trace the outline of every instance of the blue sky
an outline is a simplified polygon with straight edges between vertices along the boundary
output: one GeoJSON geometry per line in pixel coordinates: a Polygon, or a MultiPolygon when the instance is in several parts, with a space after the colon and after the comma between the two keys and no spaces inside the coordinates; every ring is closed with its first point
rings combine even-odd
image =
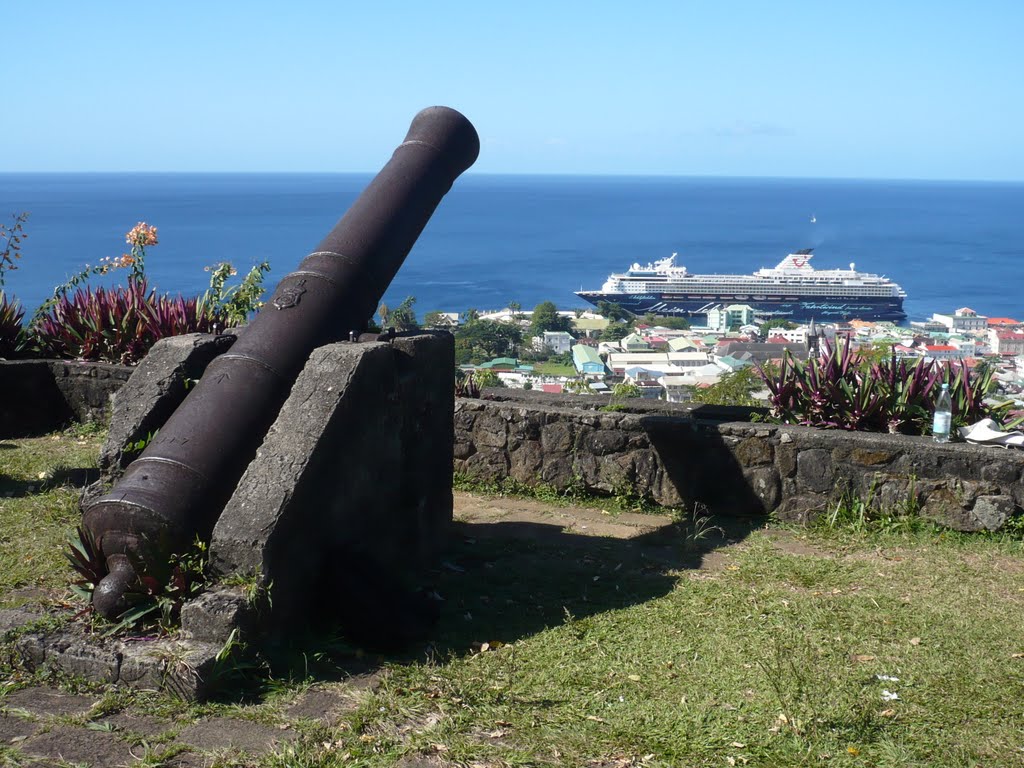
{"type": "Polygon", "coordinates": [[[420,107],[442,103],[460,110],[476,125],[484,145],[474,173],[639,174],[1024,180],[1024,54],[1019,53],[1024,2],[714,2],[707,0],[664,2],[363,2],[64,2],[39,0],[5,5],[0,171],[375,171],[384,163],[420,107]]]}

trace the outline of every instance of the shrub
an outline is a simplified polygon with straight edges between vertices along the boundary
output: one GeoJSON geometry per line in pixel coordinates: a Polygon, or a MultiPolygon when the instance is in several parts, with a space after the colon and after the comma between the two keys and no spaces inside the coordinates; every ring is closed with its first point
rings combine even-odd
{"type": "Polygon", "coordinates": [[[27,213],[12,214],[12,225],[0,224],[0,358],[11,358],[21,346],[22,326],[24,311],[20,303],[13,297],[8,297],[4,290],[5,272],[18,269],[16,262],[20,257],[21,243],[27,236],[23,231],[24,224],[28,217],[27,213]]]}
{"type": "Polygon", "coordinates": [[[262,283],[264,274],[271,270],[267,260],[253,267],[238,285],[225,287],[227,277],[237,274],[231,262],[222,262],[205,269],[211,272],[210,287],[199,300],[198,316],[214,316],[228,327],[234,327],[246,324],[251,314],[261,309],[263,305],[260,299],[264,291],[262,283]]]}
{"type": "Polygon", "coordinates": [[[770,392],[771,420],[782,423],[851,430],[887,432],[921,435],[929,431],[934,411],[934,403],[941,383],[948,383],[953,404],[953,425],[963,426],[987,417],[1003,423],[1007,413],[1006,406],[990,407],[983,401],[994,389],[995,383],[991,369],[974,378],[965,363],[954,364],[920,360],[909,364],[891,355],[888,360],[872,364],[859,356],[848,343],[839,348],[826,344],[820,356],[801,363],[786,352],[778,373],[770,373],[759,367],[758,371],[770,392]]]}
{"type": "Polygon", "coordinates": [[[36,318],[31,329],[34,344],[40,355],[129,364],[137,363],[155,342],[162,338],[192,332],[212,332],[220,316],[200,311],[197,299],[155,295],[155,291],[149,290],[145,279],[130,279],[127,286],[108,289],[79,288],[71,295],[61,295],[42,316],[36,318]]]}
{"type": "Polygon", "coordinates": [[[7,297],[6,293],[0,288],[0,358],[9,358],[14,356],[21,346],[22,324],[24,316],[24,310],[16,299],[7,297]]]}
{"type": "Polygon", "coordinates": [[[244,324],[251,313],[259,309],[263,276],[270,268],[266,261],[256,265],[238,285],[226,286],[227,278],[237,273],[228,261],[206,268],[212,272],[209,288],[200,299],[159,295],[148,287],[145,271],[147,247],[158,245],[157,228],[140,221],[125,236],[131,251],[115,258],[103,258],[96,267],[90,265],[54,289],[53,295],[42,304],[29,322],[28,343],[37,355],[131,364],[138,362],[156,341],[166,337],[194,332],[215,332],[223,327],[244,324]],[[125,287],[91,289],[84,285],[90,277],[122,268],[131,270],[125,287]]]}

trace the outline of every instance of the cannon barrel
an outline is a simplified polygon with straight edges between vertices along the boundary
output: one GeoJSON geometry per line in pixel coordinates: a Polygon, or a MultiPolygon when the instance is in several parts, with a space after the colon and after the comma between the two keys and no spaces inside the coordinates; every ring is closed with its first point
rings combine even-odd
{"type": "Polygon", "coordinates": [[[228,352],[216,358],[183,402],[116,485],[84,510],[83,524],[92,535],[108,572],[93,592],[93,605],[100,614],[113,619],[130,607],[126,592],[139,582],[138,570],[153,574],[166,570],[171,554],[184,552],[197,536],[207,540],[220,513],[259,446],[313,348],[346,338],[350,331],[364,326],[439,202],[457,177],[476,160],[480,144],[475,129],[463,115],[447,107],[432,107],[419,112],[393,156],[321,243],[281,280],[267,304],[228,352]]]}

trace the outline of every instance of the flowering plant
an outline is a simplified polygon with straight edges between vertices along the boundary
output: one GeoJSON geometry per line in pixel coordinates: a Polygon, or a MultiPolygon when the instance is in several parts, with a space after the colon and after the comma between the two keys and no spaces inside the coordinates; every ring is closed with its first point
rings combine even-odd
{"type": "Polygon", "coordinates": [[[36,352],[45,356],[67,357],[130,364],[138,362],[155,342],[164,337],[193,332],[212,332],[227,325],[245,322],[249,313],[260,307],[262,275],[270,269],[266,261],[255,267],[239,285],[225,289],[226,278],[235,272],[226,261],[214,268],[210,289],[200,298],[184,298],[158,294],[148,286],[146,275],[146,249],[158,244],[157,227],[139,221],[125,236],[131,252],[101,259],[97,265],[90,265],[54,289],[53,295],[40,306],[29,323],[32,344],[36,352]],[[92,289],[83,285],[93,276],[106,274],[117,269],[130,269],[126,286],[92,289]]]}
{"type": "Polygon", "coordinates": [[[0,359],[12,356],[22,346],[22,323],[24,311],[20,303],[14,298],[7,295],[4,289],[4,273],[9,270],[16,270],[19,266],[15,263],[20,257],[21,243],[27,236],[24,232],[24,224],[28,217],[28,213],[12,214],[13,224],[0,224],[0,359]]]}
{"type": "Polygon", "coordinates": [[[263,261],[252,268],[239,284],[226,287],[227,278],[238,274],[230,262],[222,262],[204,269],[211,273],[210,286],[199,300],[199,309],[200,313],[217,317],[219,321],[229,327],[234,327],[247,323],[250,315],[262,308],[263,304],[260,300],[264,291],[262,284],[264,274],[271,270],[268,261],[263,261]]]}

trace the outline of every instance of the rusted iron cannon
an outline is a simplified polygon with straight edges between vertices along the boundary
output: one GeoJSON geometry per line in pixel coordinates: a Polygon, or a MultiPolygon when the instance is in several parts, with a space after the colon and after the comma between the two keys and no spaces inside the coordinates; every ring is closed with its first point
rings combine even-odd
{"type": "Polygon", "coordinates": [[[126,593],[140,580],[138,570],[160,572],[173,553],[184,552],[197,536],[208,540],[216,520],[260,444],[313,348],[349,337],[352,330],[364,327],[415,241],[454,180],[475,161],[480,148],[476,132],[465,116],[443,106],[420,111],[395,154],[316,249],[302,260],[297,270],[282,279],[269,302],[229,351],[212,361],[204,376],[114,488],[85,509],[83,520],[109,570],[93,592],[93,606],[104,616],[115,619],[129,607],[126,593]]]}

